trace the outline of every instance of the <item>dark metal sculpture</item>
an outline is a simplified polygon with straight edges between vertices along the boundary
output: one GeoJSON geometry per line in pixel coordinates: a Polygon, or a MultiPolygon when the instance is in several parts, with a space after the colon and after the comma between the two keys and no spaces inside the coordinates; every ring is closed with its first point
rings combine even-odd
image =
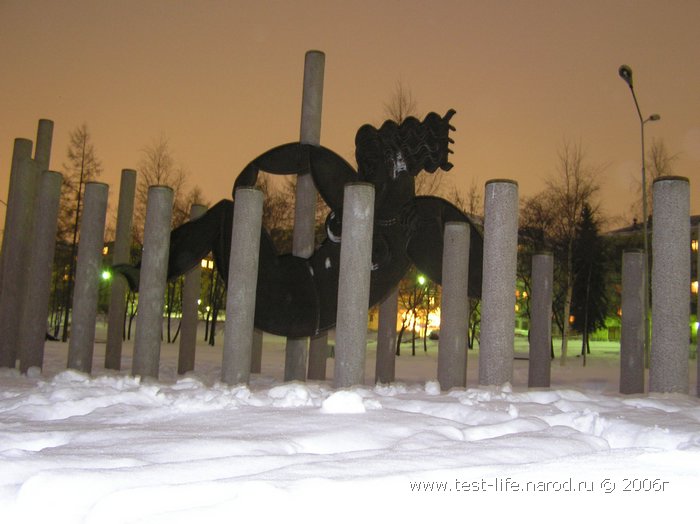
{"type": "MultiPolygon", "coordinates": [[[[343,193],[346,182],[368,181],[375,186],[375,210],[370,297],[370,306],[378,303],[397,285],[412,263],[435,282],[441,283],[443,236],[444,224],[450,221],[471,222],[467,216],[446,200],[434,196],[415,196],[415,178],[422,170],[433,174],[437,169],[450,170],[453,166],[448,160],[451,129],[456,130],[449,122],[455,111],[450,109],[444,117],[432,112],[422,121],[410,117],[400,124],[387,120],[379,129],[367,124],[359,129],[356,136],[357,172],[338,155],[327,148],[299,143],[291,143],[274,148],[249,163],[235,181],[234,188],[255,185],[259,171],[275,174],[297,174],[310,173],[321,196],[331,209],[326,221],[327,236],[309,259],[277,253],[268,232],[262,229],[255,318],[256,327],[270,333],[292,337],[310,336],[333,327],[336,321],[343,193]]],[[[168,278],[174,278],[187,272],[211,251],[218,270],[226,279],[228,272],[234,201],[222,200],[201,217],[171,231],[168,278]]],[[[483,242],[479,231],[472,223],[469,268],[469,295],[480,297],[481,286],[483,242]]],[[[138,267],[122,266],[116,269],[124,274],[133,288],[138,287],[138,267]]]]}

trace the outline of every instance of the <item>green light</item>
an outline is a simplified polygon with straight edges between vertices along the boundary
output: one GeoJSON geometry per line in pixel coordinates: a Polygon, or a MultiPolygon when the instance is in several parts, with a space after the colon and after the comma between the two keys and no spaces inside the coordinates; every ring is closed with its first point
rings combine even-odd
{"type": "Polygon", "coordinates": [[[101,278],[106,281],[110,280],[112,276],[110,271],[106,270],[103,270],[102,274],[101,272],[101,278]]]}
{"type": "Polygon", "coordinates": [[[425,284],[426,283],[426,279],[423,275],[419,275],[417,279],[418,282],[421,286],[425,284]]]}

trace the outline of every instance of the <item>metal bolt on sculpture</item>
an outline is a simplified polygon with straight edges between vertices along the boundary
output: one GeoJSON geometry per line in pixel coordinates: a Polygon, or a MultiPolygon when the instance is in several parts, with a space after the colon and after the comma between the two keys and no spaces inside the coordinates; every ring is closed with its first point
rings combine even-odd
{"type": "MultiPolygon", "coordinates": [[[[411,117],[399,124],[388,120],[378,129],[368,124],[359,129],[355,138],[357,171],[336,153],[324,147],[295,142],[276,147],[261,155],[247,165],[236,179],[233,192],[240,186],[254,186],[260,171],[283,175],[310,173],[320,194],[331,210],[326,219],[326,237],[309,258],[278,253],[267,231],[262,227],[254,325],[265,332],[290,337],[312,336],[333,327],[336,322],[343,194],[345,185],[350,182],[369,182],[375,186],[375,207],[369,306],[377,304],[397,285],[412,263],[435,282],[441,283],[444,226],[448,222],[472,222],[468,217],[448,201],[434,196],[415,196],[415,178],[422,170],[432,174],[438,169],[449,170],[453,167],[448,158],[451,131],[456,130],[449,122],[456,111],[450,110],[442,117],[435,113],[428,114],[423,121],[411,117]]],[[[222,200],[199,218],[171,231],[168,278],[173,278],[186,273],[211,251],[220,275],[228,275],[234,201],[222,200]]],[[[476,227],[470,227],[469,296],[478,297],[481,293],[483,239],[476,227]]],[[[139,287],[139,266],[120,265],[114,268],[127,278],[133,290],[139,287]]]]}

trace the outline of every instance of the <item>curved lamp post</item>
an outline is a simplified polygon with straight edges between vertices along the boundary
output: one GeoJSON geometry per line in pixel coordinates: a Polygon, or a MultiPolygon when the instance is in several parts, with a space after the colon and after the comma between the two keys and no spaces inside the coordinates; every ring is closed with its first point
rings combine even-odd
{"type": "Polygon", "coordinates": [[[641,157],[642,191],[643,235],[644,265],[643,269],[644,277],[644,348],[645,364],[648,368],[649,360],[649,342],[650,338],[649,327],[649,308],[648,275],[649,260],[648,237],[648,213],[647,190],[645,161],[644,127],[647,122],[660,120],[660,116],[655,113],[644,119],[637,100],[633,85],[633,73],[631,68],[627,65],[620,65],[618,72],[619,76],[626,82],[631,91],[640,122],[641,136],[641,157]]]}

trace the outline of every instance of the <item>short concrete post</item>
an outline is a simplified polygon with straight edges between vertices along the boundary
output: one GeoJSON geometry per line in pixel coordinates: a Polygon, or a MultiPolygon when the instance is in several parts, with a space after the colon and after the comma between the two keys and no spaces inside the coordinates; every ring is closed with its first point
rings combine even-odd
{"type": "Polygon", "coordinates": [[[27,285],[26,296],[23,302],[17,342],[20,355],[20,372],[25,373],[32,367],[42,368],[51,288],[51,279],[56,240],[57,225],[62,179],[61,173],[44,171],[39,180],[33,224],[34,231],[31,237],[33,244],[30,248],[32,255],[28,260],[27,285]]]}
{"type": "Polygon", "coordinates": [[[687,394],[689,389],[689,345],[690,261],[689,188],[689,180],[681,177],[662,177],[655,180],[653,186],[653,206],[654,212],[652,246],[653,265],[652,270],[652,315],[653,323],[649,388],[649,392],[675,392],[687,394]]]}
{"type": "Polygon", "coordinates": [[[263,194],[259,189],[248,187],[239,187],[235,193],[235,199],[228,280],[223,350],[222,381],[230,385],[248,383],[250,376],[254,330],[254,323],[260,243],[260,231],[262,223],[263,194]]]}
{"type": "Polygon", "coordinates": [[[148,195],[144,233],[144,247],[141,265],[138,314],[136,320],[136,329],[132,369],[132,375],[158,378],[163,315],[168,265],[171,220],[174,194],[172,188],[165,186],[151,186],[148,190],[148,195]]]}
{"type": "Polygon", "coordinates": [[[68,348],[68,367],[87,373],[91,373],[94,348],[95,328],[101,276],[102,255],[109,185],[97,182],[88,182],[85,187],[83,215],[81,220],[72,308],[72,324],[68,348]]]}
{"type": "Polygon", "coordinates": [[[644,393],[645,386],[644,369],[644,262],[645,256],[643,250],[628,250],[623,253],[622,262],[622,288],[621,307],[622,313],[621,326],[620,367],[620,381],[619,392],[625,394],[631,394],[644,393]]]}
{"type": "Polygon", "coordinates": [[[440,335],[438,349],[437,377],[442,391],[455,387],[465,387],[466,383],[469,310],[468,287],[468,268],[470,240],[470,225],[463,222],[447,222],[445,226],[442,265],[442,289],[440,335]]]}
{"type": "Polygon", "coordinates": [[[308,357],[309,337],[288,337],[286,342],[285,353],[284,381],[306,381],[306,374],[308,357]]]}
{"type": "Polygon", "coordinates": [[[518,184],[510,180],[491,180],[486,183],[484,201],[485,213],[481,331],[479,365],[479,385],[501,385],[512,382],[514,350],[515,296],[518,222],[518,184]]]}
{"type": "Polygon", "coordinates": [[[30,233],[31,218],[29,215],[33,208],[34,183],[33,179],[36,175],[34,167],[35,163],[31,160],[32,144],[30,140],[19,138],[15,140],[12,159],[4,231],[2,242],[2,262],[0,266],[0,335],[0,366],[14,368],[16,364],[17,350],[17,338],[21,309],[18,305],[18,298],[22,297],[24,292],[22,284],[26,266],[25,253],[26,243],[30,233]]]}
{"type": "MultiPolygon", "coordinates": [[[[320,145],[324,73],[325,67],[325,53],[318,51],[308,51],[305,56],[302,100],[300,134],[300,143],[320,145]]],[[[297,176],[292,254],[299,257],[308,258],[313,254],[315,247],[315,214],[317,195],[311,175],[307,173],[297,176]]],[[[286,344],[284,381],[305,380],[307,367],[308,338],[289,338],[286,344]]]]}
{"type": "Polygon", "coordinates": [[[398,285],[391,292],[380,304],[379,309],[375,374],[375,379],[376,383],[385,384],[391,383],[395,381],[395,367],[397,335],[398,297],[398,285]]]}
{"type": "Polygon", "coordinates": [[[325,331],[310,337],[308,367],[308,379],[313,380],[326,380],[326,368],[328,353],[328,332],[325,331]]]}
{"type": "Polygon", "coordinates": [[[351,183],[345,185],[342,224],[342,239],[340,257],[334,376],[334,384],[336,389],[364,383],[367,328],[367,315],[369,304],[369,289],[370,283],[374,209],[374,186],[368,183],[351,183]]]}
{"type": "Polygon", "coordinates": [[[37,165],[40,174],[49,169],[53,131],[54,125],[53,121],[46,119],[40,119],[38,125],[35,151],[34,155],[34,159],[37,165]]]}
{"type": "MultiPolygon", "coordinates": [[[[122,169],[121,174],[115,239],[112,254],[112,265],[130,263],[130,254],[136,179],[136,171],[129,169],[122,169]]],[[[114,273],[111,283],[110,301],[108,317],[108,327],[105,358],[105,369],[121,370],[122,343],[124,334],[124,326],[126,306],[127,283],[123,276],[114,273]]]]}
{"type": "Polygon", "coordinates": [[[551,355],[552,333],[551,325],[553,286],[553,257],[551,253],[538,253],[533,256],[532,263],[530,310],[529,355],[528,387],[537,387],[546,388],[550,387],[551,367],[551,355]]]}
{"type": "MultiPolygon", "coordinates": [[[[197,330],[199,321],[198,310],[201,286],[201,265],[198,264],[185,275],[182,291],[182,310],[178,362],[178,374],[183,374],[193,370],[195,366],[195,357],[197,330]]],[[[190,220],[195,220],[203,215],[208,207],[198,204],[193,204],[190,211],[190,220]]]]}

